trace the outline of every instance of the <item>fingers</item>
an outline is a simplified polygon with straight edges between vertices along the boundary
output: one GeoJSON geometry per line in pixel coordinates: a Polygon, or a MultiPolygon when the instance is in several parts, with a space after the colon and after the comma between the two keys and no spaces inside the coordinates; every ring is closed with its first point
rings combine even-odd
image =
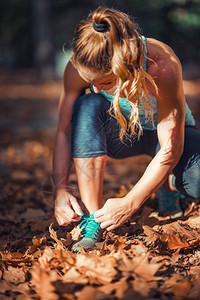
{"type": "Polygon", "coordinates": [[[63,215],[68,219],[73,222],[78,221],[81,219],[81,216],[76,213],[70,206],[66,207],[65,207],[63,211],[63,215]]]}
{"type": "Polygon", "coordinates": [[[72,210],[70,206],[67,206],[63,208],[57,208],[55,211],[55,216],[57,221],[60,226],[66,226],[70,223],[73,222],[77,222],[81,220],[81,216],[77,215],[77,213],[72,210]]]}
{"type": "Polygon", "coordinates": [[[71,198],[70,201],[73,208],[77,215],[81,216],[85,215],[84,214],[81,209],[80,205],[79,205],[77,200],[75,199],[77,198],[71,198]]]}
{"type": "Polygon", "coordinates": [[[117,228],[119,226],[113,225],[109,226],[105,229],[108,231],[111,231],[117,228]]]}
{"type": "Polygon", "coordinates": [[[57,221],[60,226],[66,226],[70,223],[72,222],[76,222],[80,221],[82,216],[84,215],[78,202],[74,196],[66,192],[59,194],[55,201],[55,216],[57,221]]]}
{"type": "Polygon", "coordinates": [[[104,214],[103,208],[102,208],[100,209],[94,213],[94,217],[95,221],[99,223],[100,222],[102,221],[99,221],[102,216],[103,218],[104,214]]]}
{"type": "Polygon", "coordinates": [[[93,219],[98,223],[102,223],[105,219],[104,215],[103,217],[102,215],[101,217],[95,218],[93,219]]]}
{"type": "Polygon", "coordinates": [[[100,226],[101,226],[102,229],[106,229],[107,231],[111,231],[117,228],[118,227],[120,226],[115,224],[114,224],[110,221],[104,221],[106,222],[102,222],[100,226]]]}
{"type": "Polygon", "coordinates": [[[95,221],[99,223],[102,222],[99,220],[101,220],[100,218],[108,214],[110,210],[109,208],[108,210],[109,204],[111,199],[108,199],[102,208],[96,211],[94,214],[95,221]]]}
{"type": "Polygon", "coordinates": [[[112,226],[112,222],[110,221],[106,221],[102,222],[100,226],[101,226],[102,229],[106,229],[111,226],[112,226]]]}
{"type": "Polygon", "coordinates": [[[95,220],[97,223],[101,223],[101,225],[100,225],[102,229],[106,229],[107,231],[111,231],[117,228],[120,225],[113,225],[113,222],[111,220],[107,221],[105,220],[108,219],[104,217],[106,216],[102,216],[96,217],[96,212],[94,213],[95,219],[95,220]]]}

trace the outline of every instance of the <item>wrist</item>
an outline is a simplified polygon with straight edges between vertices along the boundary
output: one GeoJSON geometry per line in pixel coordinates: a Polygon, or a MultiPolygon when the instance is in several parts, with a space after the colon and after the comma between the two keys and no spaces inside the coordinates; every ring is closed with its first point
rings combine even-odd
{"type": "Polygon", "coordinates": [[[57,197],[62,194],[68,192],[67,187],[68,186],[62,185],[64,186],[60,186],[55,189],[54,190],[54,196],[57,197]]]}
{"type": "Polygon", "coordinates": [[[139,209],[143,202],[139,201],[136,198],[129,194],[128,194],[124,197],[130,210],[134,213],[135,212],[139,209]]]}

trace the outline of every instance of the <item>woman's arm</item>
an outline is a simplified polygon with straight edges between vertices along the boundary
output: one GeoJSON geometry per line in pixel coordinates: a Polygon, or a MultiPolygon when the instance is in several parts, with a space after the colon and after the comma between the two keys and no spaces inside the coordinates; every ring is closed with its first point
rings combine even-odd
{"type": "Polygon", "coordinates": [[[142,177],[135,186],[133,190],[126,196],[136,198],[135,203],[140,206],[148,197],[164,183],[178,162],[182,154],[184,145],[185,110],[186,108],[185,99],[182,82],[182,69],[179,61],[173,52],[168,50],[170,48],[166,47],[167,52],[163,58],[157,61],[157,64],[152,72],[154,76],[158,89],[157,102],[158,113],[157,116],[157,132],[158,138],[161,148],[157,154],[150,163],[142,177]]]}
{"type": "Polygon", "coordinates": [[[76,199],[68,192],[67,187],[67,183],[69,175],[71,162],[72,161],[71,154],[71,144],[70,140],[71,136],[71,120],[73,111],[73,107],[76,100],[83,92],[88,85],[79,75],[76,69],[72,65],[71,63],[68,63],[64,73],[63,80],[63,86],[59,104],[59,118],[56,137],[53,160],[54,191],[55,193],[55,216],[57,220],[59,225],[65,226],[71,222],[80,220],[81,212],[80,214],[81,209],[76,199]]]}
{"type": "Polygon", "coordinates": [[[159,151],[149,164],[142,177],[133,188],[121,201],[117,201],[117,199],[109,199],[101,210],[95,213],[95,219],[97,222],[101,222],[101,227],[111,230],[123,224],[149,197],[156,190],[164,183],[178,162],[183,152],[184,140],[185,105],[185,100],[182,83],[182,72],[180,63],[173,52],[166,46],[166,53],[163,54],[161,58],[157,60],[152,67],[151,74],[158,88],[157,101],[158,110],[157,121],[157,131],[159,142],[161,147],[159,151]]]}

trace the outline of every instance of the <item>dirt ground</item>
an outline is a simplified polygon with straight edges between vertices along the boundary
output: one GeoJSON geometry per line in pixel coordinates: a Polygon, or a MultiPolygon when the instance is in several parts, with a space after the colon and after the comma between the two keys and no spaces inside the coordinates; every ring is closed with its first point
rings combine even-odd
{"type": "MultiPolygon", "coordinates": [[[[119,229],[109,233],[104,232],[103,241],[99,243],[96,250],[75,254],[70,251],[70,246],[77,238],[77,230],[71,225],[64,230],[57,225],[53,212],[52,156],[55,138],[57,119],[57,109],[61,86],[61,81],[39,82],[34,72],[5,72],[0,75],[0,131],[1,135],[0,144],[1,153],[0,160],[1,187],[0,200],[0,274],[1,278],[0,287],[0,299],[87,299],[134,299],[200,299],[200,293],[200,207],[199,200],[188,198],[183,202],[184,216],[178,220],[173,220],[168,217],[164,218],[157,214],[157,201],[154,194],[130,220],[119,229]]],[[[141,176],[150,160],[146,155],[122,160],[108,160],[104,178],[104,200],[116,196],[121,197],[126,194],[141,176]]],[[[197,126],[200,130],[200,79],[184,80],[184,88],[188,104],[196,120],[197,126]]],[[[72,166],[69,183],[72,193],[79,198],[76,176],[72,166]]]]}

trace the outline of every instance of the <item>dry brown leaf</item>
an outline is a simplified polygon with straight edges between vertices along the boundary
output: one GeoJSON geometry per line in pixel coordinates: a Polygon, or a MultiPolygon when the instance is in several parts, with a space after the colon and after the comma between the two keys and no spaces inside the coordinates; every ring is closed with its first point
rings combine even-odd
{"type": "Polygon", "coordinates": [[[192,231],[191,229],[186,230],[188,229],[182,227],[177,221],[175,224],[169,224],[162,226],[163,233],[162,234],[155,231],[151,228],[148,226],[143,226],[144,232],[147,236],[148,237],[144,239],[147,245],[153,244],[158,240],[162,241],[162,242],[166,243],[169,250],[175,250],[183,248],[190,248],[194,247],[199,244],[200,238],[199,236],[194,242],[193,242],[189,244],[188,240],[183,236],[187,236],[190,240],[197,236],[197,233],[192,231]],[[181,236],[179,233],[176,232],[181,232],[181,236]]]}
{"type": "Polygon", "coordinates": [[[66,249],[56,249],[58,248],[54,249],[55,258],[59,261],[59,267],[60,265],[63,269],[63,272],[68,271],[70,267],[74,266],[76,261],[76,254],[66,249]]]}
{"type": "Polygon", "coordinates": [[[19,260],[25,255],[23,253],[19,252],[13,252],[11,253],[12,259],[13,260],[19,260]]]}
{"type": "Polygon", "coordinates": [[[151,258],[151,263],[157,263],[164,262],[162,263],[166,265],[167,263],[168,265],[169,260],[170,259],[164,256],[158,255],[155,256],[151,258]]]}
{"type": "Polygon", "coordinates": [[[76,226],[71,230],[70,234],[71,233],[72,240],[77,241],[81,236],[81,231],[79,227],[80,226],[76,226]]]}
{"type": "Polygon", "coordinates": [[[104,241],[96,243],[96,250],[100,250],[101,252],[101,253],[105,254],[105,253],[107,249],[107,244],[105,239],[104,241]]]}
{"type": "MultiPolygon", "coordinates": [[[[183,278],[185,277],[180,275],[182,274],[176,274],[176,273],[172,275],[170,279],[166,281],[162,287],[162,290],[165,292],[169,293],[173,292],[175,296],[175,299],[189,299],[186,297],[193,294],[194,295],[198,294],[198,289],[193,287],[192,283],[187,279],[183,278]]],[[[191,299],[199,299],[197,298],[192,298],[191,296],[191,299]]],[[[200,289],[199,290],[200,292],[200,289]]],[[[190,297],[189,298],[190,300],[190,297]]]]}
{"type": "Polygon", "coordinates": [[[19,284],[16,286],[15,284],[11,284],[9,281],[9,292],[16,293],[16,292],[22,294],[17,296],[16,295],[16,299],[29,300],[30,298],[29,292],[30,290],[27,282],[19,284]]]}
{"type": "Polygon", "coordinates": [[[49,227],[49,231],[51,238],[55,240],[56,242],[56,248],[59,249],[65,249],[64,245],[63,245],[62,241],[57,238],[57,234],[52,227],[53,225],[53,223],[51,223],[49,227]]]}
{"type": "Polygon", "coordinates": [[[35,236],[32,239],[32,243],[33,245],[28,248],[24,255],[25,257],[35,252],[42,243],[46,241],[46,238],[44,234],[42,238],[39,238],[35,236]]]}
{"type": "Polygon", "coordinates": [[[52,249],[49,247],[45,247],[43,252],[42,256],[38,258],[38,262],[39,262],[41,268],[46,269],[44,268],[49,268],[49,264],[50,260],[54,258],[55,257],[55,253],[54,253],[53,249],[52,249]]]}
{"type": "Polygon", "coordinates": [[[71,294],[67,293],[63,293],[62,296],[65,298],[63,299],[70,300],[75,300],[75,296],[71,294]]]}
{"type": "Polygon", "coordinates": [[[116,260],[112,257],[107,255],[100,257],[99,257],[95,255],[85,255],[79,254],[78,256],[77,254],[76,266],[80,273],[88,277],[90,282],[93,283],[93,282],[103,284],[111,282],[115,277],[117,275],[117,271],[115,268],[116,264],[116,260]]]}
{"type": "Polygon", "coordinates": [[[179,274],[175,273],[164,283],[163,287],[166,289],[171,289],[173,285],[177,283],[178,282],[180,282],[184,280],[184,277],[179,274]]]}
{"type": "Polygon", "coordinates": [[[179,254],[180,250],[179,248],[177,251],[173,253],[172,258],[171,256],[170,261],[174,266],[179,260],[180,259],[182,258],[182,255],[179,254]]]}
{"type": "Polygon", "coordinates": [[[3,261],[1,262],[6,262],[6,263],[8,262],[12,264],[19,264],[23,262],[30,262],[32,261],[32,257],[24,257],[24,254],[23,254],[19,252],[14,252],[12,253],[8,251],[4,252],[6,253],[0,252],[2,259],[1,257],[0,262],[3,261]]]}
{"type": "Polygon", "coordinates": [[[187,248],[189,245],[186,239],[177,234],[171,235],[173,234],[165,234],[160,236],[161,241],[166,242],[168,246],[169,249],[172,250],[176,250],[182,248],[187,248]]]}
{"type": "Polygon", "coordinates": [[[36,286],[36,290],[42,300],[47,300],[45,299],[51,300],[55,300],[59,299],[59,297],[55,292],[55,288],[52,284],[52,282],[57,280],[58,277],[56,272],[52,270],[51,271],[50,273],[49,273],[42,269],[37,265],[34,265],[32,269],[31,270],[31,277],[32,275],[31,283],[35,285],[36,286]]]}
{"type": "Polygon", "coordinates": [[[188,209],[187,207],[184,213],[184,216],[189,216],[187,215],[191,214],[191,212],[195,211],[196,205],[195,201],[194,203],[193,201],[188,207],[188,209]]]}
{"type": "Polygon", "coordinates": [[[186,239],[188,242],[195,239],[199,236],[198,232],[189,226],[188,226],[187,222],[177,221],[169,224],[166,224],[162,226],[162,234],[172,234],[170,235],[178,234],[182,237],[186,239]]]}
{"type": "Polygon", "coordinates": [[[191,243],[190,243],[188,248],[193,248],[199,245],[200,241],[200,235],[196,240],[191,243]]]}
{"type": "Polygon", "coordinates": [[[120,248],[119,249],[117,255],[118,270],[125,273],[127,277],[133,272],[135,265],[133,261],[133,259],[127,257],[127,256],[124,251],[120,248]]]}
{"type": "Polygon", "coordinates": [[[155,229],[155,231],[158,226],[159,226],[160,222],[158,218],[154,216],[151,216],[152,214],[150,216],[146,218],[143,222],[143,226],[145,225],[155,229]]]}
{"type": "Polygon", "coordinates": [[[96,297],[97,289],[95,287],[89,286],[85,286],[81,291],[81,292],[76,293],[77,297],[78,300],[94,300],[98,299],[96,297]]]}
{"type": "Polygon", "coordinates": [[[195,299],[193,300],[200,299],[200,273],[196,276],[195,277],[193,281],[193,287],[191,291],[188,296],[189,299],[195,299]]]}
{"type": "Polygon", "coordinates": [[[73,267],[68,270],[70,271],[68,271],[61,277],[63,282],[73,282],[77,284],[86,284],[88,283],[88,279],[84,274],[80,274],[76,269],[77,268],[73,267]]]}
{"type": "MultiPolygon", "coordinates": [[[[194,276],[194,278],[200,280],[200,265],[198,265],[193,264],[192,267],[191,266],[189,273],[188,271],[189,274],[194,276]]],[[[197,264],[199,264],[200,263],[199,259],[197,262],[197,264]]]]}
{"type": "Polygon", "coordinates": [[[138,222],[137,223],[138,226],[141,230],[144,224],[146,225],[146,223],[145,223],[147,219],[151,213],[153,209],[149,207],[145,206],[144,206],[139,218],[138,222]]]}
{"type": "Polygon", "coordinates": [[[25,281],[25,274],[23,269],[21,268],[16,267],[8,266],[8,269],[6,270],[4,270],[3,275],[3,279],[7,281],[12,283],[17,284],[21,283],[25,281]]]}
{"type": "Polygon", "coordinates": [[[147,252],[148,252],[148,248],[142,243],[144,242],[139,241],[139,244],[137,245],[131,245],[131,250],[132,250],[134,255],[137,256],[139,256],[147,252]]]}
{"type": "Polygon", "coordinates": [[[0,283],[0,293],[5,293],[5,292],[10,290],[11,288],[11,283],[8,282],[4,280],[1,280],[0,283]]]}
{"type": "Polygon", "coordinates": [[[183,281],[185,282],[179,282],[175,284],[172,286],[172,290],[175,296],[175,299],[186,299],[190,292],[191,292],[192,288],[192,283],[187,280],[183,281]]]}
{"type": "Polygon", "coordinates": [[[147,299],[151,298],[147,296],[151,295],[150,294],[151,289],[154,288],[152,289],[157,289],[157,285],[158,285],[156,281],[146,283],[148,282],[142,280],[140,279],[142,278],[131,281],[131,283],[133,290],[141,295],[141,296],[148,297],[147,299]]]}
{"type": "Polygon", "coordinates": [[[175,250],[183,248],[193,248],[199,245],[200,241],[200,237],[199,237],[193,242],[189,244],[187,240],[183,237],[177,234],[173,235],[170,235],[166,234],[161,236],[161,239],[163,242],[167,242],[168,248],[171,250],[175,250]]]}
{"type": "Polygon", "coordinates": [[[110,252],[117,252],[120,246],[122,250],[123,249],[127,247],[126,240],[126,239],[119,237],[115,240],[114,244],[111,244],[106,247],[108,248],[110,252]]]}
{"type": "Polygon", "coordinates": [[[145,237],[145,243],[148,245],[154,245],[157,240],[159,239],[160,235],[159,233],[158,233],[150,227],[146,225],[143,225],[143,229],[145,234],[147,237],[145,237]]]}
{"type": "Polygon", "coordinates": [[[7,251],[3,252],[5,251],[0,251],[1,259],[1,260],[6,261],[8,261],[12,259],[12,253],[11,255],[10,251],[7,251]]]}
{"type": "Polygon", "coordinates": [[[200,216],[198,215],[199,216],[194,216],[190,218],[186,221],[184,222],[186,223],[191,227],[197,229],[199,229],[200,227],[200,216]]]}
{"type": "Polygon", "coordinates": [[[133,260],[134,265],[135,263],[134,273],[138,275],[144,279],[146,281],[151,281],[160,279],[160,277],[156,277],[155,275],[159,269],[160,269],[163,264],[163,262],[161,263],[150,263],[149,260],[149,253],[139,257],[135,257],[133,260]]]}
{"type": "Polygon", "coordinates": [[[30,290],[29,287],[28,282],[26,282],[18,284],[17,288],[21,291],[26,292],[28,292],[30,290]]]}
{"type": "Polygon", "coordinates": [[[64,272],[68,271],[71,266],[74,265],[75,260],[72,253],[70,251],[61,249],[52,249],[49,247],[45,247],[45,248],[42,255],[38,258],[38,262],[41,268],[50,271],[50,269],[62,269],[62,272],[64,272]]]}
{"type": "Polygon", "coordinates": [[[119,299],[122,299],[124,295],[128,288],[127,279],[126,277],[121,279],[117,282],[113,283],[104,285],[98,288],[98,291],[102,292],[109,295],[115,292],[115,296],[119,299]]]}
{"type": "Polygon", "coordinates": [[[155,277],[156,272],[160,269],[164,262],[160,263],[150,263],[149,260],[149,253],[135,257],[131,259],[126,256],[122,251],[119,257],[120,259],[118,262],[118,269],[128,275],[125,276],[133,275],[134,278],[134,274],[138,276],[143,278],[143,280],[148,281],[157,280],[161,278],[159,277],[155,277]]]}
{"type": "Polygon", "coordinates": [[[64,238],[61,238],[62,241],[65,247],[70,246],[71,245],[73,241],[72,234],[69,232],[67,232],[65,240],[64,238]]]}

